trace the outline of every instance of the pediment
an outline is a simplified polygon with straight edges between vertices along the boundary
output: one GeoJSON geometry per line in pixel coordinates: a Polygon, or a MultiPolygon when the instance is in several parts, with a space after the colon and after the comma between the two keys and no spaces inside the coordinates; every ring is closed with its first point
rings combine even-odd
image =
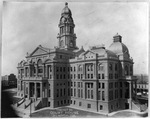
{"type": "Polygon", "coordinates": [[[95,58],[96,55],[97,54],[89,50],[85,52],[84,55],[86,59],[90,59],[88,58],[92,59],[90,58],[95,58]]]}
{"type": "Polygon", "coordinates": [[[39,47],[37,47],[31,54],[30,56],[34,56],[44,54],[48,53],[48,52],[39,47]]]}

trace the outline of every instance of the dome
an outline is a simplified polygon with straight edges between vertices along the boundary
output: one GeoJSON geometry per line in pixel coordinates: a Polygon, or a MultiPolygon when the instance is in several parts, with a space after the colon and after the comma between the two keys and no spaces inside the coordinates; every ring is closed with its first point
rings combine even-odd
{"type": "Polygon", "coordinates": [[[120,42],[114,42],[109,46],[109,50],[114,52],[116,54],[123,54],[125,53],[129,54],[129,51],[127,47],[125,47],[127,46],[120,42]]]}
{"type": "Polygon", "coordinates": [[[64,7],[61,14],[63,14],[61,15],[68,14],[71,16],[72,15],[71,11],[68,7],[68,3],[66,1],[65,5],[65,9],[64,7]]]}

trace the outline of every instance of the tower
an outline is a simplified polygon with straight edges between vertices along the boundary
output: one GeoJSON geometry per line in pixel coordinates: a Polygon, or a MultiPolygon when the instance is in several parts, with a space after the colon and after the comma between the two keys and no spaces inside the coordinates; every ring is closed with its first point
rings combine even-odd
{"type": "Polygon", "coordinates": [[[74,22],[72,16],[71,10],[68,7],[68,3],[65,3],[65,6],[63,10],[62,11],[60,21],[58,26],[60,30],[60,32],[59,32],[57,37],[59,41],[58,42],[58,47],[62,49],[71,50],[73,50],[78,49],[76,45],[76,34],[74,32],[74,26],[75,28],[74,22]]]}

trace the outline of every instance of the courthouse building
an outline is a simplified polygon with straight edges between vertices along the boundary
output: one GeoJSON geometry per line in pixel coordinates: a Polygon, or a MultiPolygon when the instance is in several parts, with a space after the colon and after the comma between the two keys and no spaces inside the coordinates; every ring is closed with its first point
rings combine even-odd
{"type": "Polygon", "coordinates": [[[135,96],[136,90],[133,90],[133,85],[136,85],[136,80],[133,75],[133,60],[130,56],[127,46],[123,44],[123,40],[121,35],[117,34],[113,37],[112,45],[107,49],[102,45],[94,46],[90,47],[86,52],[83,47],[79,48],[76,45],[76,41],[77,37],[74,31],[75,26],[71,11],[68,7],[68,3],[66,3],[64,9],[62,10],[59,22],[59,32],[57,37],[58,41],[58,46],[52,49],[44,47],[40,45],[32,52],[27,54],[26,59],[18,63],[18,91],[17,95],[22,97],[24,105],[25,104],[27,105],[23,108],[27,108],[30,104],[35,103],[35,109],[46,107],[55,108],[65,106],[70,106],[76,108],[84,109],[107,114],[114,111],[124,109],[132,109],[132,100],[135,96]]]}

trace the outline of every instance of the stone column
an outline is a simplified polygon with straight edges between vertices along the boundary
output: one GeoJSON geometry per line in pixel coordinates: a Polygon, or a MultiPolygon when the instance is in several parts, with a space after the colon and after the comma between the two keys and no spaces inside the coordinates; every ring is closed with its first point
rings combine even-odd
{"type": "Polygon", "coordinates": [[[36,77],[38,77],[38,67],[39,66],[35,65],[36,73],[36,77]]]}
{"type": "Polygon", "coordinates": [[[83,79],[87,78],[86,77],[86,68],[84,63],[83,65],[83,79]]]}
{"type": "Polygon", "coordinates": [[[43,95],[43,93],[42,95],[43,91],[42,86],[42,81],[40,84],[40,96],[42,99],[43,95]]]}
{"type": "Polygon", "coordinates": [[[29,64],[28,71],[28,75],[30,78],[31,74],[30,66],[29,64]]]}
{"type": "Polygon", "coordinates": [[[137,82],[135,80],[135,101],[137,97],[137,82]]]}
{"type": "Polygon", "coordinates": [[[45,64],[43,64],[43,77],[45,77],[45,64]]]}
{"type": "Polygon", "coordinates": [[[48,68],[47,67],[49,66],[45,65],[45,77],[49,77],[47,75],[47,70],[48,68]]]}
{"type": "Polygon", "coordinates": [[[28,100],[30,97],[30,82],[28,82],[28,100]]]}
{"type": "Polygon", "coordinates": [[[35,93],[35,102],[37,99],[37,85],[38,84],[34,83],[35,87],[33,88],[35,88],[34,93],[35,91],[34,95],[35,93]]]}

